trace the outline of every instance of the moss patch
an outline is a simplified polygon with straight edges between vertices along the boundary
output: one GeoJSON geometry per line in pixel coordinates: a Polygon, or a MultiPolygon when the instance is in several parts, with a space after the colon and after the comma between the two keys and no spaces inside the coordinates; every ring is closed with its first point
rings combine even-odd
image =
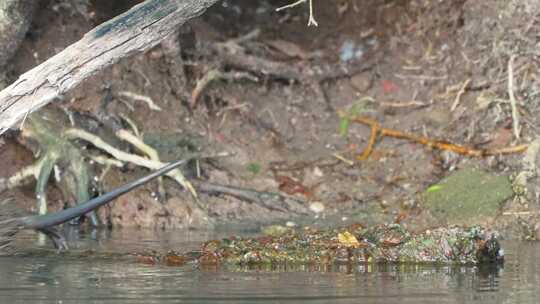
{"type": "Polygon", "coordinates": [[[511,184],[507,176],[499,176],[487,173],[483,171],[475,169],[464,169],[456,172],[449,176],[439,183],[428,188],[423,194],[424,207],[430,210],[435,217],[450,224],[473,224],[475,220],[488,217],[494,217],[499,209],[502,203],[513,195],[511,184]]]}

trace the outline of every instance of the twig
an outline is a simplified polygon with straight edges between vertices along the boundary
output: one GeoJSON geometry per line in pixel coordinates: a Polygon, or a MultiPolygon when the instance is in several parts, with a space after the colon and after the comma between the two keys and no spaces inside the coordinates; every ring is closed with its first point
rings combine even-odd
{"type": "Polygon", "coordinates": [[[312,0],[309,0],[309,15],[308,26],[310,26],[312,25],[316,27],[318,26],[318,24],[314,17],[313,8],[312,0]]]}
{"type": "Polygon", "coordinates": [[[259,28],[256,28],[246,34],[229,40],[225,42],[226,44],[229,43],[236,44],[238,45],[244,42],[252,40],[256,38],[260,35],[261,31],[259,28]]]}
{"type": "Polygon", "coordinates": [[[286,9],[292,8],[303,3],[307,1],[308,0],[298,0],[297,2],[291,3],[287,5],[281,6],[283,7],[276,8],[276,11],[280,11],[286,9]]]}
{"type": "Polygon", "coordinates": [[[141,101],[147,104],[151,110],[158,111],[162,111],[162,109],[157,105],[155,103],[150,97],[143,95],[142,95],[127,91],[122,91],[118,93],[119,96],[129,98],[136,101],[141,101]]]}
{"type": "Polygon", "coordinates": [[[412,107],[416,107],[420,108],[422,107],[426,107],[430,105],[430,103],[423,102],[415,100],[410,100],[412,101],[404,102],[380,102],[380,105],[383,106],[391,108],[399,108],[412,107]]]}
{"type": "Polygon", "coordinates": [[[514,81],[513,62],[516,56],[512,55],[508,62],[508,92],[511,106],[512,114],[513,129],[515,138],[519,140],[520,138],[519,115],[517,109],[516,100],[514,94],[514,81]]]}
{"type": "Polygon", "coordinates": [[[443,80],[447,78],[449,76],[445,75],[441,76],[429,75],[410,75],[395,73],[397,74],[394,74],[397,78],[404,79],[426,80],[443,80]]]}
{"type": "Polygon", "coordinates": [[[244,72],[222,72],[217,69],[212,69],[207,73],[197,82],[196,86],[192,92],[190,104],[191,108],[195,107],[199,97],[204,90],[212,81],[221,79],[228,80],[234,80],[239,79],[246,78],[255,82],[257,82],[258,78],[248,73],[244,72]]]}
{"type": "Polygon", "coordinates": [[[503,212],[502,215],[506,215],[521,216],[526,216],[540,214],[539,212],[529,211],[515,211],[517,212],[509,211],[505,211],[507,212],[503,212]]]}
{"type": "Polygon", "coordinates": [[[364,160],[368,158],[371,153],[379,135],[382,137],[387,136],[411,141],[436,149],[451,151],[455,153],[468,156],[477,157],[508,154],[521,153],[527,150],[528,145],[521,145],[510,147],[491,149],[476,149],[456,144],[453,144],[443,140],[433,140],[423,136],[418,136],[387,128],[382,128],[378,122],[372,119],[365,117],[348,115],[345,113],[339,113],[340,117],[345,117],[353,122],[365,124],[371,127],[371,133],[368,145],[361,154],[357,156],[357,160],[364,160]]]}
{"type": "Polygon", "coordinates": [[[354,165],[354,162],[344,157],[337,153],[333,153],[332,155],[339,160],[345,163],[350,166],[354,165]]]}
{"type": "Polygon", "coordinates": [[[465,81],[456,95],[454,102],[451,107],[451,112],[455,111],[455,110],[459,104],[462,94],[464,94],[465,91],[467,87],[471,81],[471,79],[470,78],[465,81]]]}
{"type": "Polygon", "coordinates": [[[217,69],[213,69],[209,71],[202,77],[202,78],[197,81],[196,85],[191,94],[191,98],[190,105],[191,108],[194,108],[197,102],[198,98],[204,89],[208,86],[211,81],[220,77],[221,72],[217,69]]]}
{"type": "MultiPolygon", "coordinates": [[[[318,24],[314,17],[312,0],[309,0],[309,15],[308,26],[314,25],[312,26],[318,26],[318,24]]],[[[283,6],[276,9],[276,11],[280,11],[286,9],[292,8],[301,4],[305,3],[308,0],[299,0],[297,1],[283,6]]]]}

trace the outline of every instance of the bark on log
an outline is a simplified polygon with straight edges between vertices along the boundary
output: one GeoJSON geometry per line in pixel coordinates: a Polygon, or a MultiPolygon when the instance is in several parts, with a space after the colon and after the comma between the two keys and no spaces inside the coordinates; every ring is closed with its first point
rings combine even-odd
{"type": "Polygon", "coordinates": [[[18,80],[0,92],[0,135],[15,124],[29,113],[35,111],[71,89],[85,79],[117,61],[134,53],[143,51],[153,47],[187,21],[202,14],[209,7],[220,0],[147,0],[124,13],[98,26],[88,33],[80,40],[31,70],[20,76],[18,80]]]}
{"type": "Polygon", "coordinates": [[[19,0],[4,0],[0,2],[0,67],[4,66],[12,56],[17,49],[25,34],[29,26],[30,21],[36,2],[37,1],[19,0]]]}

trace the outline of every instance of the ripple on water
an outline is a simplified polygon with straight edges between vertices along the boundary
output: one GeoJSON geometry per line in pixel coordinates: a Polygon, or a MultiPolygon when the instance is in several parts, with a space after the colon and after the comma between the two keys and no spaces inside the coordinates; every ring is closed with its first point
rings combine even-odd
{"type": "MultiPolygon", "coordinates": [[[[508,242],[504,244],[507,255],[504,267],[495,268],[461,267],[438,267],[422,265],[405,266],[401,265],[362,265],[325,268],[309,267],[262,269],[245,269],[233,272],[218,268],[197,268],[193,265],[174,267],[136,263],[133,259],[97,258],[66,258],[52,254],[42,254],[11,257],[0,257],[0,303],[43,303],[47,302],[80,303],[218,303],[222,302],[239,303],[298,303],[308,301],[312,303],[402,303],[536,303],[540,293],[540,243],[508,242]]],[[[183,248],[190,249],[203,240],[221,236],[210,233],[174,233],[126,231],[104,235],[86,235],[70,241],[78,251],[93,248],[98,251],[129,252],[151,249],[163,250],[183,248]]],[[[225,232],[222,236],[233,234],[225,232]]]]}

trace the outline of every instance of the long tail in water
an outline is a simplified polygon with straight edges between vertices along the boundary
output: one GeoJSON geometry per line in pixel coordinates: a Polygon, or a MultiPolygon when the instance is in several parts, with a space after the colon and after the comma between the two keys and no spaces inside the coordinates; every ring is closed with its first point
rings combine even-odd
{"type": "Polygon", "coordinates": [[[0,253],[9,248],[15,237],[18,232],[23,229],[33,229],[45,232],[53,241],[59,249],[66,249],[63,238],[52,229],[52,227],[66,222],[72,219],[83,215],[88,212],[93,210],[130,191],[142,185],[155,178],[165,174],[192,159],[188,158],[167,165],[150,174],[128,184],[124,185],[98,197],[59,212],[45,215],[25,215],[21,209],[17,207],[12,199],[8,199],[0,202],[0,253]]]}

